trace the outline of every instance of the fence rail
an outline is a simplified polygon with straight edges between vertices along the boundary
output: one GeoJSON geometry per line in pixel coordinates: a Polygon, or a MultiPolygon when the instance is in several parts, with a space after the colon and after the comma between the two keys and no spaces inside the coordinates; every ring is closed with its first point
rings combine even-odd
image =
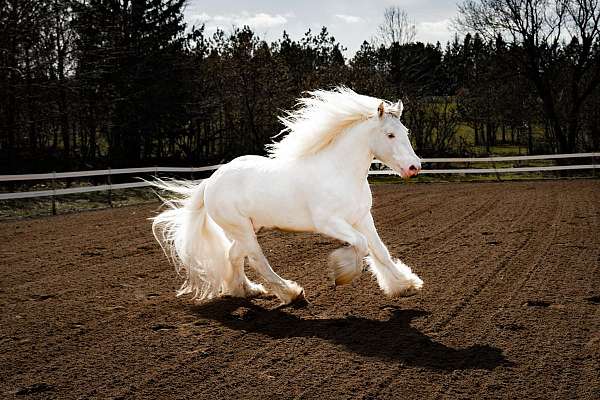
{"type": "Polygon", "coordinates": [[[514,161],[543,160],[545,160],[575,158],[587,158],[600,157],[600,153],[596,152],[590,153],[570,153],[566,154],[544,155],[516,156],[502,156],[492,157],[470,158],[429,158],[421,159],[425,163],[440,163],[467,162],[471,163],[480,162],[491,162],[514,161]]]}
{"type": "MultiPolygon", "coordinates": [[[[578,170],[593,169],[598,168],[594,165],[591,164],[587,165],[552,166],[528,167],[517,167],[495,168],[475,168],[453,169],[440,169],[422,170],[419,174],[458,174],[456,173],[465,174],[489,174],[511,172],[540,172],[549,171],[572,170],[578,170]]],[[[393,171],[389,170],[378,170],[376,171],[370,171],[368,175],[392,175],[397,174],[393,171]]]]}
{"type": "MultiPolygon", "coordinates": [[[[0,193],[0,200],[22,199],[29,198],[67,195],[70,194],[144,187],[151,186],[146,181],[115,184],[110,183],[111,175],[145,173],[187,173],[204,172],[218,169],[222,164],[210,166],[196,167],[153,167],[80,171],[53,173],[13,175],[0,175],[0,182],[7,182],[41,180],[51,180],[53,188],[57,179],[99,176],[108,176],[109,184],[68,188],[55,188],[48,190],[44,190],[24,192],[0,193]]],[[[536,172],[570,170],[586,170],[599,168],[594,162],[594,158],[600,157],[600,153],[574,153],[570,154],[521,156],[469,158],[428,158],[422,159],[422,163],[470,163],[545,160],[576,158],[592,158],[592,164],[576,165],[525,167],[483,168],[433,169],[423,169],[420,174],[494,174],[512,172],[536,172]]],[[[371,170],[368,175],[395,175],[393,170],[371,170]]],[[[374,160],[372,164],[381,164],[379,160],[374,160]]]]}
{"type": "Polygon", "coordinates": [[[154,173],[155,175],[161,172],[183,172],[190,173],[214,170],[218,169],[223,164],[217,164],[219,165],[200,167],[149,167],[137,168],[115,169],[109,169],[81,171],[54,173],[31,174],[17,175],[0,175],[0,182],[9,181],[49,180],[54,179],[59,179],[83,177],[139,173],[154,173]]]}

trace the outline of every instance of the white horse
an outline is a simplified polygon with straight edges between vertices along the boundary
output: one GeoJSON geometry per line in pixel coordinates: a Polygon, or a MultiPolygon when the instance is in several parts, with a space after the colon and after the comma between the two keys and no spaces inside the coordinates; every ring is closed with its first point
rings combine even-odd
{"type": "Polygon", "coordinates": [[[271,268],[254,234],[261,228],[275,228],[285,231],[317,232],[350,244],[332,252],[328,262],[336,285],[349,283],[362,272],[365,258],[381,289],[389,296],[403,296],[415,294],[422,288],[423,281],[401,261],[393,259],[378,234],[371,215],[372,197],[367,178],[372,160],[376,157],[404,178],[415,176],[422,166],[409,141],[407,128],[399,121],[404,106],[399,102],[394,104],[358,94],[348,88],[340,87],[331,91],[315,91],[299,101],[297,109],[280,118],[285,127],[282,141],[268,146],[269,158],[257,156],[240,157],[219,168],[212,176],[198,184],[178,181],[157,181],[154,186],[183,196],[180,200],[165,201],[170,208],[153,218],[153,232],[166,254],[175,261],[178,272],[183,273],[185,280],[177,295],[190,294],[199,301],[221,296],[250,297],[267,294],[263,285],[249,281],[244,271],[245,260],[268,283],[268,287],[285,305],[304,297],[304,289],[294,282],[281,277],[271,268]]]}

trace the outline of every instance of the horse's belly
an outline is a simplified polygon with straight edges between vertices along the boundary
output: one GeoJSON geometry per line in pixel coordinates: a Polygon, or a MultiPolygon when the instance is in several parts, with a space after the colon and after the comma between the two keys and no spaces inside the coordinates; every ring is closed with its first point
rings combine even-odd
{"type": "Polygon", "coordinates": [[[287,202],[273,202],[273,204],[268,204],[271,202],[265,202],[259,207],[253,207],[253,210],[248,210],[247,214],[250,218],[256,231],[261,228],[274,229],[278,229],[283,231],[298,232],[314,231],[314,228],[311,217],[307,210],[302,207],[290,207],[290,199],[287,199],[287,202]]]}

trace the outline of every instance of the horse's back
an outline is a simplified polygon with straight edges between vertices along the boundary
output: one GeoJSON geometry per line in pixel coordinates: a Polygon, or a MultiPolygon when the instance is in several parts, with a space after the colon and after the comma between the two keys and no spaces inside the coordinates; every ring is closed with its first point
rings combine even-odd
{"type": "Polygon", "coordinates": [[[236,158],[219,168],[210,178],[211,186],[215,186],[226,182],[231,183],[234,181],[242,181],[246,182],[250,178],[261,171],[269,170],[273,169],[274,160],[265,157],[254,155],[246,155],[236,158]]]}

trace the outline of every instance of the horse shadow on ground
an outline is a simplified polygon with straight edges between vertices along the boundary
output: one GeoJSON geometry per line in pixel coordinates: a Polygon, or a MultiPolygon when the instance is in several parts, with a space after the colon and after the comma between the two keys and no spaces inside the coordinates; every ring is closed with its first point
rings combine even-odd
{"type": "Polygon", "coordinates": [[[500,366],[510,367],[512,363],[505,358],[500,349],[487,345],[476,345],[463,348],[453,348],[435,341],[412,326],[410,321],[430,314],[426,311],[410,309],[393,309],[390,318],[384,321],[352,316],[341,318],[324,319],[302,318],[289,313],[282,309],[266,309],[247,300],[230,298],[218,300],[207,304],[191,306],[191,313],[199,317],[216,321],[233,330],[264,334],[274,339],[295,338],[318,338],[334,343],[342,345],[350,351],[362,355],[419,367],[441,370],[454,370],[479,369],[492,370],[500,366]]]}

